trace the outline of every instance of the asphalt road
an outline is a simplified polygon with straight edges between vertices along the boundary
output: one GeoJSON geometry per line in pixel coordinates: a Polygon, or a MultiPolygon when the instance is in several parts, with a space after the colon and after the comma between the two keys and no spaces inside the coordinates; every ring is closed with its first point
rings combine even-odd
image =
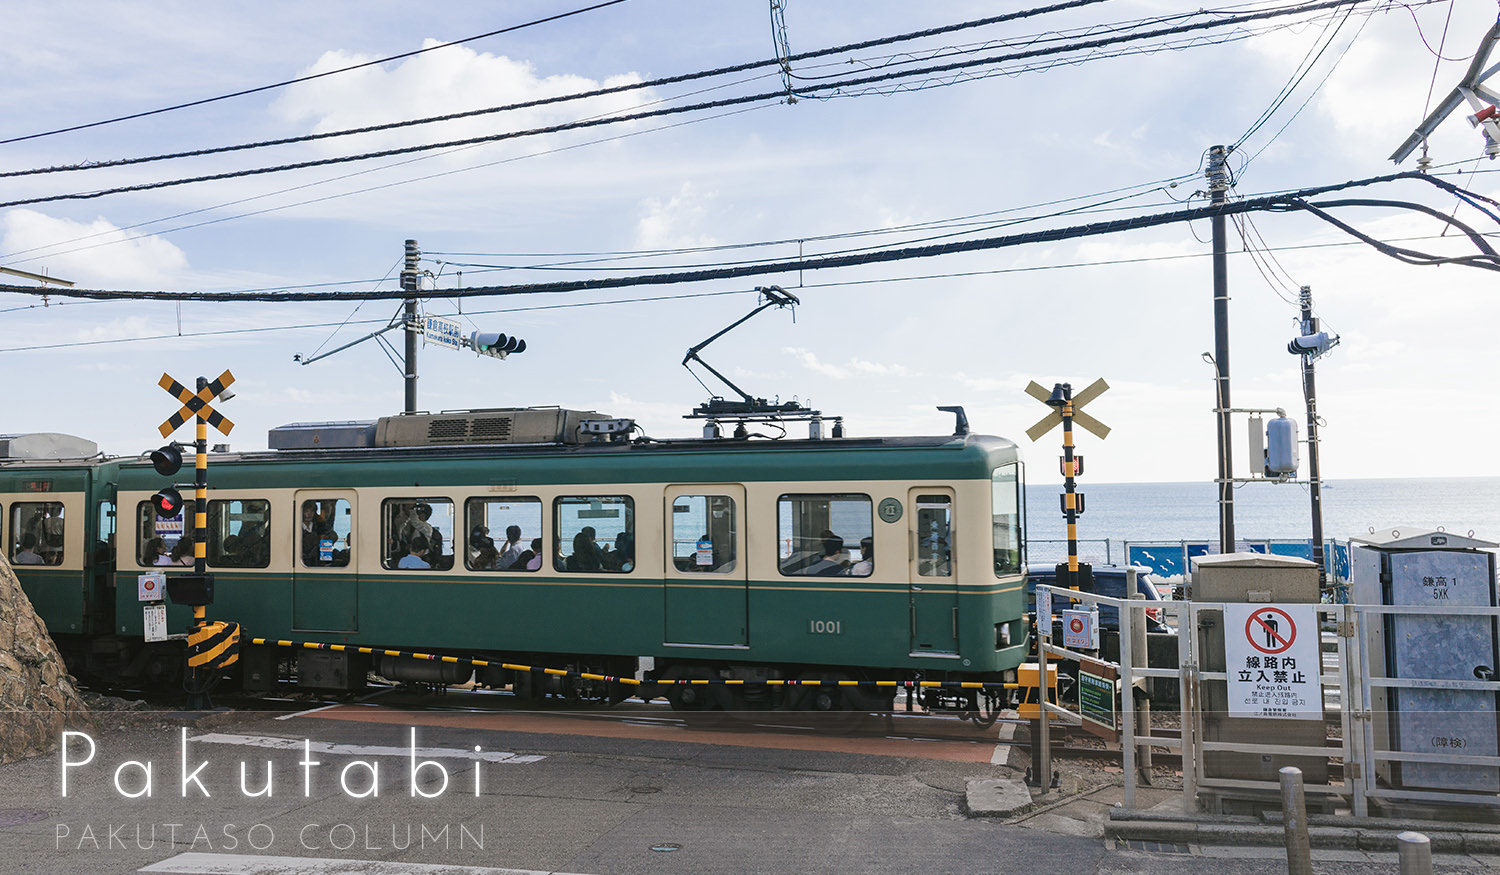
{"type": "MultiPolygon", "coordinates": [[[[965,817],[964,787],[971,778],[1015,776],[1014,769],[992,764],[996,737],[956,722],[872,721],[858,735],[836,736],[799,726],[712,730],[689,727],[664,711],[643,706],[616,713],[519,713],[504,702],[478,702],[450,696],[421,711],[403,710],[397,700],[346,705],[299,714],[240,712],[183,724],[103,727],[78,739],[62,752],[0,767],[0,873],[409,873],[518,870],[581,873],[828,872],[1090,873],[1105,872],[1284,872],[1284,861],[1192,858],[1108,849],[1104,842],[965,817]]],[[[1364,871],[1360,865],[1329,862],[1320,871],[1364,871]]]]}

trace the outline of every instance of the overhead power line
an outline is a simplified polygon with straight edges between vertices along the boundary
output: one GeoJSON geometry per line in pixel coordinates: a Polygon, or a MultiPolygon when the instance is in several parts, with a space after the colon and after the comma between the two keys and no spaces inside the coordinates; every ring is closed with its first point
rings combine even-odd
{"type": "MultiPolygon", "coordinates": [[[[111,195],[296,170],[455,147],[496,142],[522,137],[567,131],[676,114],[782,99],[785,92],[777,91],[557,124],[524,130],[380,150],[352,155],[340,156],[103,189],[95,191],[33,197],[0,202],[0,208],[68,200],[86,200],[111,195]]],[[[1055,46],[945,64],[811,85],[799,90],[803,93],[832,90],[961,69],[1163,36],[1356,4],[1368,0],[1325,0],[1233,17],[1181,25],[1140,33],[1083,41],[1067,46],[1055,46]]]]}
{"type": "MultiPolygon", "coordinates": [[[[422,298],[441,299],[568,293],[640,286],[710,281],[800,271],[848,267],[1003,248],[1024,244],[1076,239],[1255,211],[1306,211],[1358,237],[1386,254],[1411,263],[1429,264],[1454,263],[1500,271],[1500,257],[1483,235],[1464,224],[1418,204],[1394,201],[1356,200],[1311,204],[1306,198],[1404,179],[1423,181],[1459,197],[1500,225],[1499,202],[1462,189],[1451,183],[1417,171],[1396,173],[1220,204],[1117,219],[1085,225],[868,252],[729,267],[542,283],[423,290],[422,298]],[[1328,214],[1325,208],[1342,206],[1391,206],[1414,209],[1439,216],[1470,238],[1482,255],[1445,258],[1387,244],[1363,234],[1328,214]]],[[[0,284],[0,292],[73,298],[187,301],[239,301],[272,302],[404,300],[410,293],[400,290],[327,292],[262,292],[258,293],[51,289],[0,284]]]]}
{"type": "MultiPolygon", "coordinates": [[[[802,285],[797,289],[823,289],[977,277],[1095,267],[1145,264],[1208,258],[1211,252],[1179,254],[976,270],[928,274],[840,280],[802,285]]],[[[0,353],[35,351],[176,339],[228,336],[380,324],[390,320],[378,318],[355,320],[352,313],[344,321],[265,326],[73,341],[0,348],[0,353]]],[[[493,315],[682,300],[759,293],[752,287],[708,292],[683,292],[671,294],[517,307],[496,308],[464,311],[465,316],[493,315]]],[[[1260,252],[1312,250],[1366,245],[1358,239],[1261,248],[1260,252]]],[[[1444,239],[1444,234],[1399,238],[1395,242],[1444,239]]],[[[54,302],[52,306],[121,303],[117,301],[54,302]]],[[[0,313],[43,307],[35,304],[1,311],[0,313]]],[[[1251,249],[1241,253],[1229,253],[1252,255],[1251,249]]]]}
{"type": "Polygon", "coordinates": [[[593,5],[468,37],[345,67],[216,96],[78,125],[0,140],[0,145],[19,142],[112,124],[124,121],[146,117],[280,88],[386,63],[551,22],[625,2],[627,0],[606,0],[593,5]]]}
{"type": "MultiPolygon", "coordinates": [[[[782,64],[780,59],[773,58],[722,66],[712,69],[477,109],[347,129],[239,144],[147,156],[0,172],[0,178],[46,174],[124,166],[308,142],[360,134],[378,132],[570,102],[716,77],[782,64]]],[[[919,39],[967,29],[987,26],[1105,2],[1110,0],[1067,0],[1046,6],[816,50],[790,56],[786,62],[803,61],[840,53],[919,39]]],[[[785,91],[773,93],[784,97],[785,91]]]]}

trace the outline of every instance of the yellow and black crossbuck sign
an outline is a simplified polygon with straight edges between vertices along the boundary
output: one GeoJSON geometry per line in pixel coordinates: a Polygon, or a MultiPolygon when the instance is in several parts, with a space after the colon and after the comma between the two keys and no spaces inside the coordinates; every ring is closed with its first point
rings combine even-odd
{"type": "MultiPolygon", "coordinates": [[[[1103,379],[1098,379],[1071,398],[1073,422],[1102,439],[1107,436],[1112,429],[1079,408],[1096,398],[1110,387],[1103,379]]],[[[1060,409],[1055,409],[1025,432],[1030,440],[1035,441],[1064,421],[1060,409]]],[[[1050,395],[1047,389],[1033,380],[1025,389],[1026,393],[1041,402],[1048,403],[1050,395]]]]}
{"type": "Polygon", "coordinates": [[[164,373],[159,383],[162,388],[182,402],[184,406],[159,426],[159,431],[164,438],[168,437],[186,422],[200,415],[211,425],[227,436],[235,424],[218,412],[210,403],[222,393],[233,383],[235,378],[229,370],[225,370],[220,376],[196,393],[184,386],[169,375],[164,373]]]}

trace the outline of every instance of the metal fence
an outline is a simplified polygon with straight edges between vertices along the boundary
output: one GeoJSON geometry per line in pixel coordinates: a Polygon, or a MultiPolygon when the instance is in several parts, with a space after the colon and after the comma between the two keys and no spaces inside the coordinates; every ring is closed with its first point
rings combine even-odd
{"type": "MultiPolygon", "coordinates": [[[[1210,757],[1232,754],[1280,758],[1304,757],[1328,767],[1328,779],[1307,783],[1306,793],[1339,798],[1355,816],[1368,816],[1372,805],[1394,802],[1480,806],[1500,810],[1500,681],[1490,672],[1475,670],[1476,678],[1389,677],[1380,648],[1389,616],[1420,615],[1473,618],[1493,636],[1500,625],[1500,607],[1313,604],[1323,626],[1334,629],[1321,649],[1318,679],[1325,720],[1318,724],[1320,744],[1290,744],[1279,720],[1270,720],[1251,738],[1209,738],[1205,728],[1204,693],[1209,684],[1227,685],[1229,672],[1204,669],[1222,654],[1209,654],[1202,630],[1222,623],[1226,602],[1123,600],[1040,584],[1036,597],[1058,607],[1080,602],[1120,609],[1119,661],[1107,663],[1091,653],[1061,647],[1047,639],[1038,643],[1039,677],[1045,677],[1046,661],[1067,660],[1110,667],[1117,673],[1118,725],[1125,777],[1124,804],[1133,808],[1138,783],[1137,758],[1156,746],[1181,752],[1184,811],[1198,811],[1200,794],[1277,796],[1281,790],[1276,776],[1257,779],[1210,774],[1210,757]],[[1144,678],[1176,678],[1180,694],[1180,734],[1154,734],[1149,721],[1136,719],[1133,689],[1144,678]],[[1147,626],[1139,611],[1161,608],[1178,634],[1178,666],[1150,666],[1138,641],[1147,626]],[[1326,738],[1326,727],[1336,717],[1339,737],[1326,738]]],[[[1075,725],[1082,722],[1081,713],[1042,696],[1044,715],[1075,725]]],[[[1047,728],[1037,725],[1046,746],[1047,728]]],[[[1238,717],[1241,727],[1256,718],[1238,717]]]]}
{"type": "MultiPolygon", "coordinates": [[[[1124,549],[1126,564],[1148,567],[1157,578],[1185,578],[1193,558],[1220,553],[1217,542],[1181,540],[1177,541],[1124,541],[1124,549]]],[[[1313,553],[1311,540],[1279,539],[1237,541],[1237,551],[1303,558],[1311,561],[1313,553]]],[[[1330,539],[1324,542],[1324,561],[1326,573],[1330,582],[1345,583],[1349,580],[1349,542],[1330,539]]]]}
{"type": "MultiPolygon", "coordinates": [[[[1028,539],[1026,543],[1027,559],[1028,563],[1060,563],[1066,561],[1068,541],[1064,539],[1044,539],[1032,540],[1028,539]]],[[[1110,539],[1081,539],[1077,541],[1079,559],[1092,565],[1113,565],[1113,553],[1110,539]]]]}

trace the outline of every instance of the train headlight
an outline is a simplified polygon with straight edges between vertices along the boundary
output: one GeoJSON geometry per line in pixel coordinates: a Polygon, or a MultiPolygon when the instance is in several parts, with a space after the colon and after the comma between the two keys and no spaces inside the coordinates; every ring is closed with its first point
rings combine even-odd
{"type": "Polygon", "coordinates": [[[1011,624],[1007,622],[1005,623],[996,624],[996,649],[1003,649],[1012,646],[1011,624]]]}

